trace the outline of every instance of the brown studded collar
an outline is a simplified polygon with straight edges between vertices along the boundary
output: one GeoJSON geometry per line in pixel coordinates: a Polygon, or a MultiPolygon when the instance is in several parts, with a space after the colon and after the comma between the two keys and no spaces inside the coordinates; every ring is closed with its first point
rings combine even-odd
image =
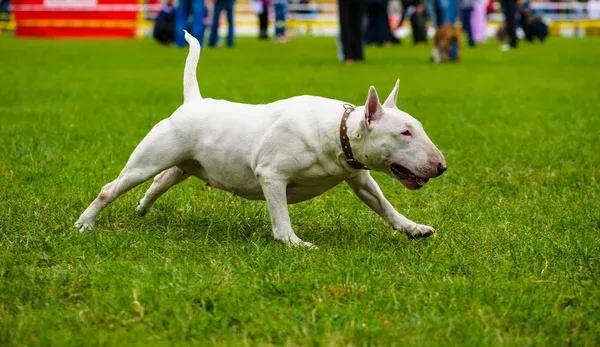
{"type": "Polygon", "coordinates": [[[344,153],[345,159],[348,165],[356,169],[361,169],[368,170],[369,168],[354,158],[351,147],[349,139],[347,133],[347,120],[352,112],[355,110],[355,107],[349,104],[344,104],[343,106],[345,110],[341,119],[339,132],[340,136],[340,140],[343,153],[344,153]]]}

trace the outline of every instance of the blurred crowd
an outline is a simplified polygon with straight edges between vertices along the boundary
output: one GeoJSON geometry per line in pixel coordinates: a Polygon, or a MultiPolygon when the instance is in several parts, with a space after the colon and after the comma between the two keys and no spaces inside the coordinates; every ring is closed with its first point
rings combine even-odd
{"type": "MultiPolygon", "coordinates": [[[[203,44],[206,29],[209,29],[208,47],[215,47],[219,41],[219,29],[222,13],[226,14],[227,28],[226,47],[233,47],[235,42],[235,29],[234,14],[235,0],[169,0],[157,15],[153,35],[160,43],[168,43],[172,42],[181,47],[185,46],[183,30],[187,30],[203,44]]],[[[269,21],[270,11],[274,12],[274,37],[279,41],[283,42],[287,41],[286,30],[286,23],[288,8],[288,0],[252,0],[252,7],[256,13],[259,25],[259,31],[258,38],[262,40],[269,39],[269,21]]]]}
{"type": "MultiPolygon", "coordinates": [[[[387,43],[399,44],[401,40],[394,34],[407,20],[410,24],[413,44],[426,43],[431,35],[433,39],[432,60],[436,62],[455,61],[460,59],[460,54],[464,33],[466,45],[473,47],[487,38],[487,15],[496,10],[494,0],[400,0],[400,18],[396,21],[390,21],[390,0],[337,0],[337,8],[339,22],[338,55],[340,61],[350,64],[364,60],[364,44],[383,45],[387,43]]],[[[227,24],[225,46],[232,47],[235,43],[235,27],[234,14],[235,0],[169,0],[157,16],[153,35],[159,42],[168,43],[173,42],[182,48],[185,44],[183,29],[188,29],[203,45],[207,35],[207,47],[214,47],[218,45],[221,16],[225,15],[227,24]]],[[[529,0],[500,0],[499,4],[504,17],[504,23],[500,28],[496,36],[502,42],[501,49],[508,50],[516,48],[518,44],[517,27],[521,27],[527,40],[531,41],[537,38],[543,41],[548,33],[547,27],[540,18],[532,12],[529,0]]],[[[262,40],[273,38],[281,42],[289,40],[286,31],[289,5],[287,0],[251,0],[252,9],[256,14],[258,25],[258,38],[262,40]],[[269,31],[269,18],[273,18],[273,33],[269,31]]],[[[308,0],[294,0],[300,2],[308,3],[308,0]]]]}
{"type": "MultiPolygon", "coordinates": [[[[413,44],[427,43],[429,28],[433,31],[433,40],[432,61],[439,62],[456,61],[460,59],[461,41],[460,30],[465,33],[467,46],[473,47],[478,43],[485,41],[487,34],[487,16],[494,11],[494,0],[401,0],[401,16],[396,26],[392,28],[388,13],[389,0],[338,0],[340,27],[340,42],[339,59],[348,64],[364,60],[363,44],[373,44],[382,45],[387,42],[396,44],[401,41],[393,35],[396,29],[402,26],[405,20],[410,20],[413,44]]],[[[498,29],[497,38],[502,43],[501,48],[504,52],[516,48],[518,43],[517,26],[521,27],[527,41],[537,39],[544,41],[548,33],[548,29],[539,16],[534,15],[528,0],[499,0],[505,23],[498,29]]]]}

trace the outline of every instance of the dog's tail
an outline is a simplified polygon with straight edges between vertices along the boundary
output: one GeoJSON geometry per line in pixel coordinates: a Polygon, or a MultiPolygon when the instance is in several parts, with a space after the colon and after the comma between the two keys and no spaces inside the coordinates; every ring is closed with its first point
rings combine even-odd
{"type": "Polygon", "coordinates": [[[199,59],[201,47],[197,39],[186,31],[184,29],[184,35],[185,39],[189,45],[189,49],[184,70],[183,83],[184,103],[202,99],[200,92],[196,76],[197,63],[199,59]]]}

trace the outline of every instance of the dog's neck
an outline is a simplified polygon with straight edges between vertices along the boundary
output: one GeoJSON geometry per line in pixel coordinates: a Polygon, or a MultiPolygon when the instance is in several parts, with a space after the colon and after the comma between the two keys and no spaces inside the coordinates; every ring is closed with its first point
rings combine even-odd
{"type": "MultiPolygon", "coordinates": [[[[352,152],[354,159],[367,166],[368,166],[367,160],[364,149],[364,144],[365,134],[363,122],[364,122],[364,106],[359,106],[351,113],[346,122],[346,132],[349,139],[352,152]]],[[[345,162],[345,156],[343,152],[341,143],[338,139],[338,150],[345,162]]],[[[346,163],[344,163],[345,166],[350,166],[346,163]]],[[[353,171],[358,169],[352,168],[353,171]]]]}

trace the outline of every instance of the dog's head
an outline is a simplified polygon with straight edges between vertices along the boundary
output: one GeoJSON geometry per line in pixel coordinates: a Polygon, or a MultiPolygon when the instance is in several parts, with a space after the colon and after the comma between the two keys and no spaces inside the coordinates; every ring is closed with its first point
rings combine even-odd
{"type": "Polygon", "coordinates": [[[428,137],[420,122],[405,112],[399,110],[396,106],[396,102],[399,85],[398,80],[393,90],[382,106],[374,87],[370,87],[364,110],[364,118],[362,124],[362,131],[364,135],[363,146],[363,154],[366,165],[375,170],[385,172],[400,180],[408,189],[417,189],[422,187],[430,178],[440,176],[446,169],[446,163],[443,155],[428,137]]]}
{"type": "Polygon", "coordinates": [[[445,24],[436,31],[433,38],[434,44],[432,57],[434,62],[438,63],[443,62],[452,62],[460,60],[460,30],[456,27],[450,24],[445,24]]]}

